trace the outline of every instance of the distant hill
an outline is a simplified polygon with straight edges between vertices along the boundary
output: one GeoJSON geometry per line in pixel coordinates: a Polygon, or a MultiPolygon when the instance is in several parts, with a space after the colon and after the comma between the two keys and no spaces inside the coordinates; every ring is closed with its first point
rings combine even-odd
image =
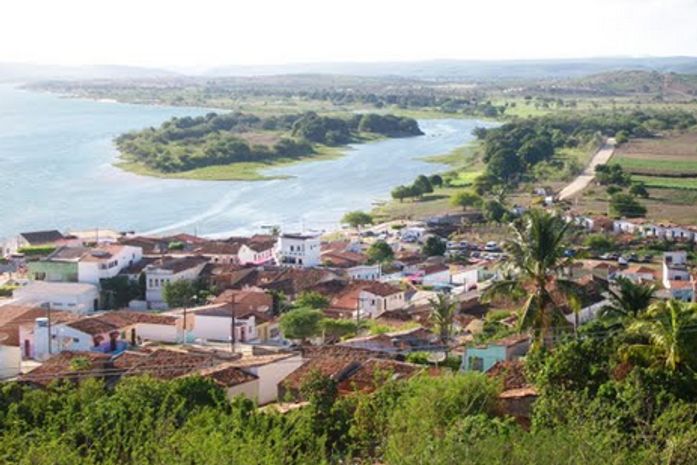
{"type": "Polygon", "coordinates": [[[327,74],[369,76],[393,76],[423,79],[465,80],[474,81],[509,80],[552,78],[571,78],[624,69],[665,72],[697,73],[697,57],[663,57],[661,58],[600,58],[578,59],[487,61],[479,60],[441,60],[410,62],[340,63],[315,63],[255,66],[227,66],[208,70],[203,74],[211,77],[292,74],[327,74]]]}
{"type": "Polygon", "coordinates": [[[654,96],[671,99],[691,99],[697,97],[697,74],[680,74],[672,72],[666,72],[639,70],[620,70],[595,74],[579,78],[545,81],[529,87],[530,90],[546,92],[554,94],[569,94],[611,96],[629,96],[633,95],[654,96]]]}
{"type": "Polygon", "coordinates": [[[0,63],[0,82],[48,80],[76,80],[99,79],[147,79],[168,77],[169,78],[179,76],[176,72],[162,69],[112,65],[66,66],[32,64],[16,63],[0,63]]]}

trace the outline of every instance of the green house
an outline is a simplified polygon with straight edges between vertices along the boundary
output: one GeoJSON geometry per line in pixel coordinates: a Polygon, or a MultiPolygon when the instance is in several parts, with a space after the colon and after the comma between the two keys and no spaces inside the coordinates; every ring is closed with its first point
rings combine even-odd
{"type": "Polygon", "coordinates": [[[466,348],[464,355],[463,353],[462,368],[465,371],[476,371],[485,372],[492,368],[498,361],[510,361],[524,356],[528,351],[530,344],[529,336],[525,335],[515,335],[483,345],[466,348]]]}
{"type": "Polygon", "coordinates": [[[38,261],[28,262],[27,266],[29,279],[36,280],[54,282],[78,282],[78,262],[58,261],[48,259],[38,261]]]}

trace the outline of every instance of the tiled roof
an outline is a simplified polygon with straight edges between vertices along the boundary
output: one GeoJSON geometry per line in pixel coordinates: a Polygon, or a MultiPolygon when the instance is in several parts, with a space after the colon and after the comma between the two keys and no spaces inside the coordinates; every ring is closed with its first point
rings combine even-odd
{"type": "Polygon", "coordinates": [[[307,360],[301,366],[282,381],[283,385],[287,388],[296,390],[300,388],[306,376],[315,371],[332,378],[336,379],[359,367],[361,363],[371,358],[379,356],[377,352],[368,350],[345,347],[333,346],[326,346],[324,347],[309,347],[304,349],[303,357],[307,360]]]}
{"type": "Polygon", "coordinates": [[[241,244],[237,243],[231,243],[219,241],[208,241],[200,244],[196,247],[195,252],[205,255],[231,255],[235,256],[238,254],[241,244]]]}
{"type": "Polygon", "coordinates": [[[200,266],[208,262],[206,258],[192,256],[190,257],[165,257],[154,262],[147,266],[145,270],[154,269],[161,269],[170,271],[173,273],[177,273],[200,266]]]}
{"type": "Polygon", "coordinates": [[[523,363],[519,361],[499,361],[490,368],[487,372],[488,377],[498,378],[502,381],[504,390],[515,389],[529,387],[525,373],[523,363]]]}
{"type": "Polygon", "coordinates": [[[227,388],[253,381],[259,378],[255,375],[247,372],[229,363],[214,367],[202,369],[198,374],[206,378],[209,378],[219,385],[227,388]]]}
{"type": "Polygon", "coordinates": [[[383,383],[390,380],[405,380],[425,371],[425,366],[401,362],[389,359],[377,359],[373,358],[364,362],[354,371],[338,384],[338,388],[340,393],[359,392],[367,393],[373,391],[383,383]]]}
{"type": "Polygon", "coordinates": [[[87,317],[68,323],[68,326],[87,334],[94,335],[113,331],[117,331],[129,326],[140,323],[163,325],[167,325],[171,326],[176,324],[177,318],[169,315],[161,315],[142,312],[126,311],[110,311],[93,316],[87,317]]]}
{"type": "Polygon", "coordinates": [[[29,382],[45,386],[57,379],[78,379],[88,376],[99,376],[107,370],[111,359],[110,355],[93,352],[78,352],[64,351],[55,355],[33,370],[19,377],[20,381],[29,382]],[[73,361],[78,359],[87,363],[85,369],[75,369],[73,361]]]}
{"type": "Polygon", "coordinates": [[[196,373],[203,369],[212,367],[218,362],[212,354],[194,353],[175,350],[161,349],[157,349],[139,361],[137,361],[126,371],[125,376],[148,375],[161,379],[172,379],[196,373]]]}
{"type": "Polygon", "coordinates": [[[56,230],[46,230],[44,231],[24,232],[19,234],[30,244],[33,245],[39,245],[43,244],[52,243],[64,239],[63,234],[56,230]]]}
{"type": "MultiPolygon", "coordinates": [[[[36,307],[8,306],[2,306],[0,309],[0,334],[4,335],[0,341],[0,345],[20,347],[19,332],[20,326],[33,326],[37,318],[47,317],[49,313],[47,309],[36,307]]],[[[76,314],[69,312],[52,310],[50,314],[52,324],[58,324],[78,318],[76,314]]]]}

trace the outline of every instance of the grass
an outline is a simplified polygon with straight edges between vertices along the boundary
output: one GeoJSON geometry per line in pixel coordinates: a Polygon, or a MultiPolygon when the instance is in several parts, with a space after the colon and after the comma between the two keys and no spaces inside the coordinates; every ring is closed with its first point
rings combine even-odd
{"type": "Polygon", "coordinates": [[[379,222],[401,219],[423,219],[431,216],[463,211],[461,208],[450,205],[450,196],[459,189],[447,187],[435,189],[434,193],[425,195],[424,194],[423,199],[405,200],[402,202],[395,200],[390,201],[382,205],[375,207],[371,213],[379,222]]]}
{"type": "Polygon", "coordinates": [[[264,175],[262,171],[270,168],[288,166],[307,161],[318,161],[335,159],[343,155],[347,148],[341,147],[316,146],[313,154],[303,157],[278,159],[268,163],[254,162],[235,163],[227,165],[218,165],[205,167],[192,170],[173,173],[163,173],[148,167],[142,164],[128,161],[120,161],[114,165],[131,173],[140,175],[171,179],[185,179],[209,181],[256,181],[287,178],[290,176],[276,175],[272,176],[264,175]]]}
{"type": "Polygon", "coordinates": [[[687,177],[683,178],[673,177],[647,176],[637,176],[635,175],[631,177],[635,181],[640,181],[645,183],[647,187],[666,189],[674,189],[697,190],[697,177],[687,177]]]}
{"type": "Polygon", "coordinates": [[[686,175],[694,174],[697,178],[697,133],[693,132],[667,134],[662,137],[647,139],[639,139],[633,140],[619,148],[613,160],[621,165],[629,172],[642,175],[686,175]]]}

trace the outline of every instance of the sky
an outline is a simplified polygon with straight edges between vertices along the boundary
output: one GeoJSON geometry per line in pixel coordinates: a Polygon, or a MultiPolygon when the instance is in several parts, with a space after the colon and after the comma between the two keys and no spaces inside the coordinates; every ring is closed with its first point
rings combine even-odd
{"type": "Polygon", "coordinates": [[[270,64],[357,61],[406,61],[440,59],[509,59],[576,58],[607,56],[697,56],[697,0],[349,0],[59,0],[3,0],[0,9],[0,62],[21,62],[72,65],[91,64],[114,64],[159,67],[210,67],[240,64],[270,64]]]}

